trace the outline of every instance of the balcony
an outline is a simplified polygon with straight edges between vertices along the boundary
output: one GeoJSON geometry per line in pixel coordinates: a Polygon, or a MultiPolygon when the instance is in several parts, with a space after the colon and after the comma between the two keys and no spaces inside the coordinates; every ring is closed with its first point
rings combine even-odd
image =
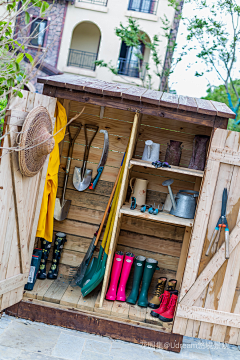
{"type": "Polygon", "coordinates": [[[85,3],[94,5],[105,6],[106,8],[108,1],[109,0],[78,0],[79,3],[85,3]]]}
{"type": "Polygon", "coordinates": [[[139,61],[135,60],[130,60],[130,61],[124,58],[119,58],[118,61],[118,74],[121,75],[138,78],[144,80],[146,73],[146,67],[147,63],[143,61],[139,67],[139,61]]]}
{"type": "Polygon", "coordinates": [[[95,53],[84,51],[73,49],[69,49],[69,54],[68,59],[67,66],[72,66],[76,67],[83,68],[94,71],[95,69],[95,62],[97,59],[97,53],[95,53]]]}
{"type": "Polygon", "coordinates": [[[145,13],[156,15],[157,12],[158,0],[130,0],[128,10],[133,11],[145,13]]]}

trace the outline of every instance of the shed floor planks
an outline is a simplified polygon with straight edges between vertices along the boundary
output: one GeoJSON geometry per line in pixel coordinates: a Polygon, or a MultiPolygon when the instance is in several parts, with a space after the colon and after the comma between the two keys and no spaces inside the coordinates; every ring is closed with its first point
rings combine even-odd
{"type": "Polygon", "coordinates": [[[158,319],[151,317],[150,313],[152,309],[148,308],[142,308],[137,305],[130,305],[125,302],[104,300],[102,308],[99,308],[100,296],[100,290],[99,286],[95,291],[83,298],[81,294],[81,289],[78,287],[73,287],[69,285],[68,281],[61,278],[55,280],[37,280],[35,285],[33,291],[25,291],[24,295],[24,299],[31,299],[42,300],[50,306],[51,302],[53,307],[59,306],[60,307],[75,308],[81,311],[94,314],[98,316],[106,317],[112,320],[130,323],[149,328],[161,330],[161,331],[171,333],[172,329],[172,323],[163,323],[158,319]]]}
{"type": "Polygon", "coordinates": [[[24,296],[35,299],[42,300],[44,295],[52,284],[54,280],[44,279],[46,280],[41,280],[37,279],[33,289],[32,291],[26,290],[25,291],[24,296]]]}
{"type": "Polygon", "coordinates": [[[50,302],[57,303],[59,304],[61,299],[63,296],[69,285],[68,281],[67,281],[63,279],[58,279],[54,281],[53,282],[51,286],[50,286],[46,292],[43,297],[43,300],[46,301],[50,302]]]}

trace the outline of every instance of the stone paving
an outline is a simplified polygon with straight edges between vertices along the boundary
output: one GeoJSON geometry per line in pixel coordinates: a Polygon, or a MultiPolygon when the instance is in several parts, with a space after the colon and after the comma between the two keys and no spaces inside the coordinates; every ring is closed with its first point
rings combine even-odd
{"type": "Polygon", "coordinates": [[[103,360],[173,360],[182,359],[186,360],[190,359],[197,360],[240,360],[240,352],[238,347],[236,346],[184,337],[183,346],[179,354],[162,350],[111,339],[59,327],[46,325],[12,317],[3,314],[0,320],[0,360],[103,360]]]}

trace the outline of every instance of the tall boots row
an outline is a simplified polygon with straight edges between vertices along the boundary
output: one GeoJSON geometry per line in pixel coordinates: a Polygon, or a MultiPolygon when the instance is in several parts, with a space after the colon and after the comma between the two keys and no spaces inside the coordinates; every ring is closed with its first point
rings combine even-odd
{"type": "Polygon", "coordinates": [[[136,257],[134,261],[134,255],[131,253],[126,253],[125,255],[121,252],[116,252],[114,258],[109,288],[106,297],[107,300],[111,300],[126,301],[130,304],[136,304],[138,298],[138,306],[144,307],[148,307],[148,293],[149,287],[151,283],[153,275],[157,267],[158,262],[155,260],[150,258],[146,259],[144,256],[140,256],[136,257]],[[133,280],[132,290],[130,294],[126,300],[126,286],[133,262],[135,263],[134,275],[133,280]],[[142,279],[142,285],[141,290],[139,296],[139,290],[141,281],[142,279]]]}
{"type": "Polygon", "coordinates": [[[110,283],[106,297],[107,300],[116,301],[114,300],[125,301],[132,305],[138,304],[138,306],[146,308],[147,307],[152,308],[151,315],[158,318],[164,322],[172,322],[178,297],[178,292],[176,289],[177,281],[171,278],[168,282],[166,277],[160,277],[156,286],[153,297],[148,302],[148,291],[155,271],[158,263],[156,260],[142,256],[137,256],[134,260],[134,255],[131,253],[124,253],[120,251],[115,253],[112,269],[110,283]],[[126,287],[127,283],[133,263],[134,263],[134,273],[131,294],[126,298],[126,287]]]}
{"type": "Polygon", "coordinates": [[[43,280],[47,278],[50,279],[57,279],[59,266],[60,259],[64,244],[67,240],[66,239],[66,234],[61,232],[57,232],[55,238],[53,253],[52,264],[48,273],[47,275],[46,272],[46,266],[52,243],[45,240],[46,239],[41,239],[42,256],[39,270],[37,278],[43,280]]]}

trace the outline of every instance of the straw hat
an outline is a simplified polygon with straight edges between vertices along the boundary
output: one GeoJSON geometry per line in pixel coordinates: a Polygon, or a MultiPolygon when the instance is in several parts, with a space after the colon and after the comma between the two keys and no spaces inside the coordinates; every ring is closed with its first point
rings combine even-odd
{"type": "Polygon", "coordinates": [[[52,151],[54,147],[55,143],[54,139],[52,135],[53,130],[52,123],[50,116],[46,108],[42,106],[38,106],[29,112],[25,120],[23,125],[19,143],[19,148],[24,150],[19,151],[19,164],[20,170],[23,176],[31,177],[37,174],[42,168],[47,157],[52,151]]]}

